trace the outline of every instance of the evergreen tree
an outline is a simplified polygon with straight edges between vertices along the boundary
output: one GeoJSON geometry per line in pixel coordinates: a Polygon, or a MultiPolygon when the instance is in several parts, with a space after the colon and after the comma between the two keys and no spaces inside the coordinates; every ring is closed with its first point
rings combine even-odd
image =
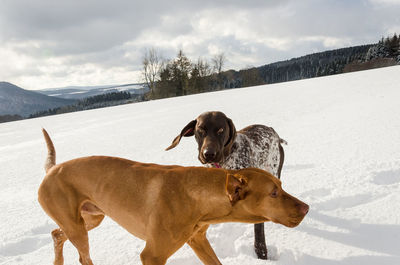
{"type": "Polygon", "coordinates": [[[176,87],[176,96],[187,95],[188,90],[188,86],[189,74],[191,70],[191,63],[189,59],[185,56],[182,50],[179,50],[177,57],[174,61],[172,65],[173,81],[175,83],[176,87]]]}

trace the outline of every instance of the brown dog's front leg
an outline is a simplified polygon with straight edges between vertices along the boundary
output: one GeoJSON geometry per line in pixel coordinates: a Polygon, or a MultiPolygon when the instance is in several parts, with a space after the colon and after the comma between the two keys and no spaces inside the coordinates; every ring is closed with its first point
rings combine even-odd
{"type": "Polygon", "coordinates": [[[266,260],[267,258],[267,249],[265,241],[264,227],[264,223],[259,223],[261,224],[255,224],[254,227],[255,238],[254,245],[255,251],[259,260],[260,259],[266,260]]]}
{"type": "Polygon", "coordinates": [[[212,248],[207,238],[206,237],[206,232],[209,226],[210,225],[206,225],[202,227],[191,237],[191,238],[187,243],[193,250],[201,261],[206,265],[221,265],[221,264],[215,253],[212,248]]]}

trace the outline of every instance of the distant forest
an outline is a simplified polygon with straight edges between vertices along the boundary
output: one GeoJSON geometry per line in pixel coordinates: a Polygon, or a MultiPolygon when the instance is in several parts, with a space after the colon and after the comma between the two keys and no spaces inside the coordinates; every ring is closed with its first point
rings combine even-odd
{"type": "Polygon", "coordinates": [[[29,118],[33,118],[37,117],[46,116],[64,113],[93,109],[111,106],[131,103],[141,101],[141,97],[137,95],[132,94],[128,92],[111,92],[113,93],[108,93],[94,96],[83,99],[78,101],[74,104],[41,111],[30,115],[29,118]]]}
{"type": "Polygon", "coordinates": [[[342,73],[345,66],[350,62],[363,60],[367,52],[372,45],[362,45],[364,46],[359,46],[317,53],[285,61],[270,64],[259,67],[237,71],[231,71],[226,73],[224,80],[224,88],[233,88],[257,85],[277,83],[309,78],[331,75],[342,73]]]}
{"type": "Polygon", "coordinates": [[[21,120],[25,118],[19,115],[0,115],[0,123],[2,123],[12,121],[21,120]]]}
{"type": "Polygon", "coordinates": [[[144,80],[148,85],[151,91],[146,95],[146,99],[152,99],[185,95],[227,89],[269,84],[337,74],[347,72],[363,70],[400,64],[399,36],[395,34],[391,37],[383,38],[376,44],[364,45],[316,53],[288,60],[257,67],[243,69],[238,71],[234,70],[222,71],[226,58],[224,54],[218,54],[209,61],[201,58],[193,62],[180,50],[175,59],[165,60],[154,48],[145,52],[143,63],[143,72],[144,80]]]}

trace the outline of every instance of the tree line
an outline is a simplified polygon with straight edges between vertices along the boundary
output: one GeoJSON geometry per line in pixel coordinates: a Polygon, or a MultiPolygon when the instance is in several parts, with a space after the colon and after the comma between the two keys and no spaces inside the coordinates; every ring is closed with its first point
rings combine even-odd
{"type": "Polygon", "coordinates": [[[141,101],[140,96],[131,94],[131,93],[124,91],[120,92],[113,92],[94,96],[86,98],[79,100],[74,104],[59,107],[41,111],[35,113],[30,115],[29,118],[33,118],[37,117],[53,115],[72,112],[99,108],[130,103],[137,101],[141,101]]]}
{"type": "Polygon", "coordinates": [[[395,65],[400,64],[400,39],[396,33],[391,37],[381,38],[381,40],[376,44],[370,47],[365,56],[362,60],[354,61],[346,65],[343,71],[346,72],[358,71],[376,68],[391,66],[395,65]]]}
{"type": "Polygon", "coordinates": [[[392,37],[382,38],[378,43],[351,47],[321,52],[257,67],[248,67],[239,71],[235,70],[222,71],[227,59],[223,53],[214,56],[210,61],[200,58],[193,62],[180,49],[175,59],[164,60],[158,51],[153,48],[146,50],[143,59],[143,72],[144,80],[150,89],[147,99],[152,99],[185,95],[224,89],[236,88],[276,83],[337,74],[346,72],[400,64],[400,37],[396,33],[392,37]]]}
{"type": "Polygon", "coordinates": [[[389,37],[389,36],[385,38],[382,37],[380,41],[379,40],[378,45],[382,45],[386,50],[387,51],[389,56],[394,57],[400,56],[400,35],[399,37],[396,33],[391,37],[389,37]]]}
{"type": "Polygon", "coordinates": [[[0,123],[8,122],[13,121],[21,120],[25,118],[19,115],[0,115],[0,123]]]}
{"type": "Polygon", "coordinates": [[[186,56],[182,50],[178,51],[176,58],[172,59],[164,59],[158,50],[152,48],[145,51],[142,62],[143,70],[142,68],[143,80],[148,86],[150,90],[147,96],[148,99],[153,99],[178,96],[217,90],[222,88],[222,71],[226,61],[225,53],[220,53],[211,58],[211,61],[200,57],[196,61],[192,61],[186,56]]]}

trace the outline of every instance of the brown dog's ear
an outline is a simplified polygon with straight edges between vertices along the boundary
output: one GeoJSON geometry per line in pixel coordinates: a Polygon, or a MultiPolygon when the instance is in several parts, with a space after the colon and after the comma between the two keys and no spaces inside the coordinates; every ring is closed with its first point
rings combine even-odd
{"type": "Polygon", "coordinates": [[[224,148],[224,155],[227,156],[229,155],[233,144],[236,138],[236,129],[231,119],[227,118],[228,125],[229,129],[229,136],[228,140],[225,145],[224,148]]]}
{"type": "Polygon", "coordinates": [[[182,136],[187,137],[192,136],[194,135],[194,131],[197,121],[198,120],[193,120],[187,124],[182,130],[180,134],[176,137],[175,138],[172,143],[169,147],[165,149],[167,151],[177,146],[179,143],[182,137],[182,136]]]}
{"type": "Polygon", "coordinates": [[[247,192],[247,180],[244,176],[236,174],[229,174],[228,172],[226,179],[226,192],[229,198],[232,205],[233,205],[238,201],[244,199],[247,192]]]}

